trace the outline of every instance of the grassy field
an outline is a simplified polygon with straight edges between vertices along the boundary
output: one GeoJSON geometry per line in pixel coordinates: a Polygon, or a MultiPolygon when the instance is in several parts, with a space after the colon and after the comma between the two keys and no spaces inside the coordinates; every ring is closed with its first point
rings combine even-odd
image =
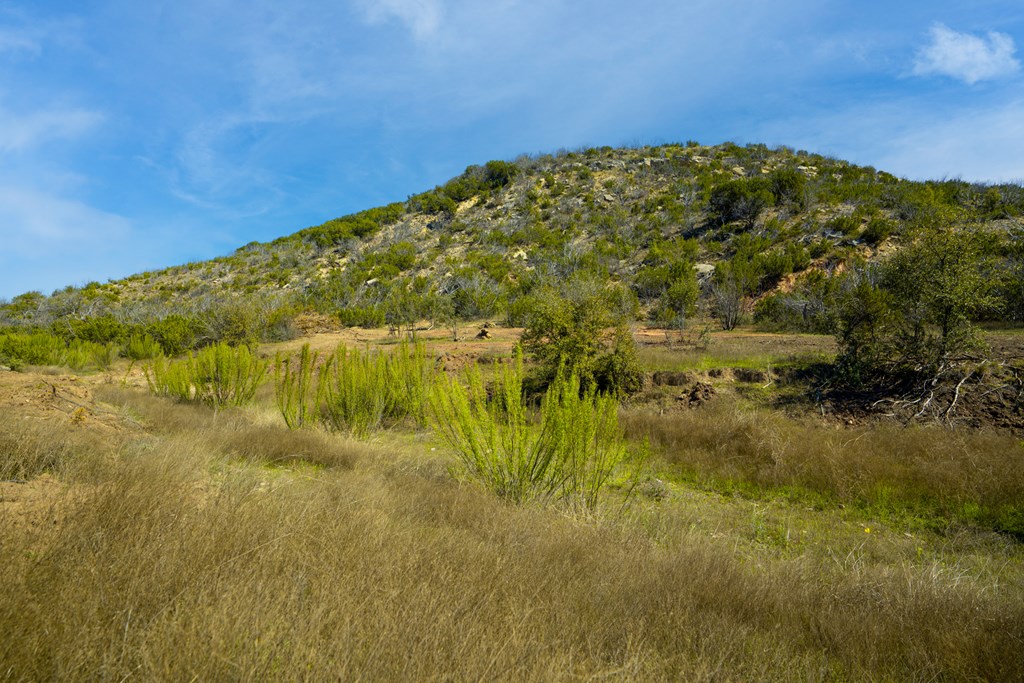
{"type": "MultiPolygon", "coordinates": [[[[148,394],[135,371],[121,366],[106,374],[78,377],[34,372],[0,373],[0,582],[0,676],[7,680],[92,679],[143,680],[1018,680],[1024,677],[1024,555],[1019,535],[1024,486],[1024,446],[1012,435],[931,428],[847,427],[761,408],[723,378],[712,401],[670,409],[643,402],[622,408],[619,422],[634,445],[647,440],[650,452],[628,501],[629,477],[620,476],[595,510],[504,501],[460,474],[455,457],[430,431],[408,425],[358,439],[314,429],[287,430],[267,385],[247,408],[224,409],[177,403],[148,394]]],[[[685,349],[644,349],[648,368],[700,372],[715,368],[756,369],[793,357],[793,346],[767,339],[715,345],[703,357],[685,349]]],[[[475,355],[500,356],[509,343],[501,330],[487,343],[427,347],[460,362],[475,355]]],[[[829,352],[813,339],[796,354],[829,352]]]]}

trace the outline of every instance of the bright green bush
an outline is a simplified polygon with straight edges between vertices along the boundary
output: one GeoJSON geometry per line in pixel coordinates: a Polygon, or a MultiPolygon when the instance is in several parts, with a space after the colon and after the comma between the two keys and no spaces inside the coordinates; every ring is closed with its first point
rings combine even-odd
{"type": "Polygon", "coordinates": [[[124,349],[124,355],[133,360],[146,360],[154,358],[158,356],[162,353],[162,349],[159,343],[150,335],[146,333],[135,333],[127,339],[124,349]]]}
{"type": "MultiPolygon", "coordinates": [[[[349,350],[343,344],[325,360],[318,373],[317,379],[316,402],[321,419],[330,428],[360,436],[392,425],[408,418],[420,425],[426,425],[426,406],[433,369],[426,357],[425,348],[422,344],[411,345],[404,343],[393,353],[374,353],[369,351],[349,350]]],[[[294,387],[293,392],[298,390],[297,381],[293,379],[294,387]]]]}
{"type": "Polygon", "coordinates": [[[121,350],[119,345],[113,342],[109,342],[104,344],[96,343],[88,343],[89,360],[100,370],[108,370],[118,358],[121,350]]]}
{"type": "Polygon", "coordinates": [[[257,357],[245,346],[234,347],[221,343],[206,348],[181,360],[169,360],[162,356],[156,358],[146,370],[147,382],[154,393],[184,401],[203,403],[214,407],[231,406],[240,406],[250,401],[265,378],[268,362],[257,357]]]}
{"type": "Polygon", "coordinates": [[[47,333],[13,333],[0,336],[0,356],[18,365],[64,365],[67,359],[68,346],[60,337],[47,333]]]}
{"type": "Polygon", "coordinates": [[[539,424],[533,424],[523,399],[522,388],[523,371],[521,355],[515,363],[504,366],[489,393],[478,369],[474,366],[466,374],[467,387],[448,375],[440,375],[431,394],[430,405],[435,430],[454,450],[469,475],[500,496],[515,502],[556,499],[591,511],[597,507],[600,493],[629,454],[618,426],[617,402],[609,396],[581,390],[577,377],[560,375],[549,387],[540,410],[539,424]]]}
{"type": "Polygon", "coordinates": [[[299,359],[283,358],[279,354],[275,361],[275,395],[278,407],[288,427],[294,429],[312,425],[316,418],[318,409],[315,374],[320,358],[320,351],[312,352],[308,343],[302,346],[299,359]]]}

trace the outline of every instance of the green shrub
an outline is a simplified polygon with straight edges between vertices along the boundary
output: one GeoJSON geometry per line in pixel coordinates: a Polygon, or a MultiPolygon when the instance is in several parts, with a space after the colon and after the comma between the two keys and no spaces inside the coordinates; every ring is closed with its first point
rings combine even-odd
{"type": "Polygon", "coordinates": [[[621,325],[617,328],[611,351],[597,360],[595,371],[595,382],[598,390],[612,396],[625,397],[639,392],[643,387],[645,375],[632,334],[627,327],[621,325]]]}
{"type": "Polygon", "coordinates": [[[849,276],[846,291],[838,297],[836,334],[840,350],[838,366],[846,380],[853,385],[877,382],[889,383],[904,378],[931,376],[952,361],[956,361],[984,346],[976,322],[979,317],[1000,310],[1005,302],[999,297],[992,253],[992,236],[967,227],[948,225],[918,232],[914,241],[875,268],[855,271],[849,276]]]}
{"type": "Polygon", "coordinates": [[[152,336],[147,333],[134,333],[127,340],[124,349],[124,355],[128,358],[134,360],[146,360],[154,358],[158,356],[162,353],[162,349],[160,345],[152,336]]]}
{"type": "Polygon", "coordinates": [[[430,399],[431,414],[435,430],[454,450],[470,476],[498,495],[515,502],[556,499],[591,510],[597,507],[600,492],[627,457],[625,443],[618,427],[617,402],[609,396],[582,390],[576,376],[559,375],[549,387],[542,403],[539,425],[532,425],[522,393],[523,368],[520,354],[514,363],[503,367],[489,393],[476,366],[466,372],[467,388],[454,378],[442,374],[435,384],[430,399]]]}
{"type": "Polygon", "coordinates": [[[88,347],[90,359],[98,369],[104,370],[108,370],[119,357],[121,349],[116,343],[109,342],[104,344],[94,343],[90,343],[88,347]]]}
{"type": "Polygon", "coordinates": [[[806,175],[793,168],[781,168],[772,172],[769,177],[770,188],[777,204],[793,204],[802,209],[805,201],[806,175]]]}
{"type": "Polygon", "coordinates": [[[47,333],[13,333],[0,336],[0,355],[6,358],[13,363],[20,365],[64,365],[67,359],[68,346],[65,341],[54,335],[47,333]]]}
{"type": "MultiPolygon", "coordinates": [[[[426,425],[426,406],[433,370],[426,357],[425,348],[421,343],[412,346],[405,342],[393,353],[359,352],[340,345],[336,352],[326,358],[317,375],[316,403],[322,420],[329,428],[359,436],[390,426],[408,418],[420,425],[426,425]]],[[[284,386],[279,390],[294,395],[289,401],[293,406],[300,402],[300,379],[293,376],[291,388],[284,386]]],[[[279,382],[283,384],[286,378],[279,376],[279,382]]],[[[294,417],[285,416],[286,422],[294,417]]],[[[300,357],[300,373],[303,362],[300,357]]],[[[294,415],[295,407],[289,410],[294,415]]]]}
{"type": "Polygon", "coordinates": [[[231,406],[240,406],[250,401],[265,378],[268,362],[257,357],[245,346],[233,347],[223,343],[204,348],[197,353],[175,362],[159,355],[146,370],[147,383],[154,393],[184,401],[203,403],[214,407],[231,406]]]}
{"type": "MultiPolygon", "coordinates": [[[[635,316],[636,300],[631,291],[621,286],[606,287],[597,281],[583,278],[565,284],[565,294],[549,289],[539,293],[531,310],[526,328],[521,338],[522,345],[540,364],[540,383],[545,386],[561,371],[576,376],[585,391],[595,388],[597,366],[608,352],[613,339],[609,339],[609,330],[628,325],[635,316]]],[[[624,387],[632,385],[629,380],[613,383],[624,387]]],[[[622,343],[634,343],[630,334],[622,343]]],[[[606,367],[616,367],[614,362],[606,367]]]]}
{"type": "Polygon", "coordinates": [[[292,429],[296,429],[311,425],[317,416],[317,404],[316,383],[314,379],[314,372],[320,358],[320,351],[312,352],[308,344],[303,344],[297,364],[293,363],[293,358],[282,358],[280,354],[275,358],[275,396],[278,407],[287,426],[292,429]]]}
{"type": "Polygon", "coordinates": [[[120,342],[127,336],[127,329],[125,325],[110,315],[102,315],[83,318],[72,318],[68,317],[61,319],[59,323],[55,323],[53,327],[55,333],[70,339],[76,339],[103,344],[111,342],[120,342]]]}
{"type": "Polygon", "coordinates": [[[776,202],[769,181],[763,178],[746,178],[723,182],[712,188],[709,198],[709,206],[713,218],[719,225],[741,220],[748,226],[752,226],[762,211],[776,202]]]}
{"type": "Polygon", "coordinates": [[[851,216],[838,216],[827,223],[826,228],[834,232],[837,232],[845,236],[853,236],[860,228],[860,221],[851,216]]]}
{"type": "Polygon", "coordinates": [[[178,356],[195,348],[203,333],[204,323],[199,319],[194,317],[172,314],[161,319],[153,321],[146,325],[146,332],[152,336],[160,345],[165,355],[172,356],[178,356]]]}
{"type": "Polygon", "coordinates": [[[884,241],[894,232],[895,227],[890,221],[877,217],[870,221],[862,235],[863,239],[874,246],[884,241]]]}

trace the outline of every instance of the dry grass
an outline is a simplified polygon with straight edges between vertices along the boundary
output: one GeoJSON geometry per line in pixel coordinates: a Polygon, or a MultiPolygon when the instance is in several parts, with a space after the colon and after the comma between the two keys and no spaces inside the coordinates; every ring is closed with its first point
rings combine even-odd
{"type": "Polygon", "coordinates": [[[701,409],[665,414],[643,409],[625,410],[620,422],[630,437],[649,440],[669,463],[683,466],[690,474],[723,482],[760,487],[801,487],[846,502],[860,502],[897,511],[902,507],[914,513],[937,513],[1000,528],[1018,534],[1024,533],[1024,446],[1011,436],[987,432],[955,432],[939,426],[874,426],[870,428],[836,429],[814,422],[798,421],[773,412],[747,410],[723,398],[701,409]]]}
{"type": "Polygon", "coordinates": [[[76,468],[90,462],[92,457],[104,448],[104,440],[99,436],[84,430],[76,429],[73,423],[64,417],[39,418],[5,410],[0,412],[0,480],[28,480],[45,472],[57,475],[67,475],[76,468]]]}
{"type": "Polygon", "coordinates": [[[483,491],[437,475],[439,469],[396,466],[426,456],[369,446],[345,467],[318,470],[314,475],[268,470],[265,443],[289,433],[263,430],[236,440],[245,429],[270,429],[261,412],[214,412],[169,404],[131,391],[106,394],[148,426],[149,435],[110,445],[118,457],[95,451],[97,482],[68,500],[69,514],[40,552],[31,534],[0,525],[0,580],[5,588],[0,610],[0,676],[12,680],[72,679],[201,680],[590,680],[1019,679],[1024,673],[1024,569],[1017,550],[989,550],[984,563],[1001,567],[987,573],[947,556],[921,562],[865,549],[863,539],[838,562],[834,548],[851,546],[840,536],[792,556],[761,551],[736,536],[712,537],[688,527],[694,515],[730,514],[734,503],[701,499],[690,508],[684,496],[635,511],[629,518],[571,518],[546,508],[507,505],[483,491]],[[249,447],[257,454],[236,460],[249,447]]]}
{"type": "Polygon", "coordinates": [[[176,403],[153,396],[145,396],[129,390],[105,387],[97,396],[110,403],[120,406],[131,414],[137,415],[150,430],[166,435],[187,434],[214,452],[251,461],[277,465],[300,462],[321,466],[349,468],[353,467],[359,455],[367,450],[367,446],[346,438],[334,438],[320,431],[306,430],[290,430],[279,422],[267,423],[260,420],[257,413],[241,411],[214,411],[202,406],[176,403]]]}

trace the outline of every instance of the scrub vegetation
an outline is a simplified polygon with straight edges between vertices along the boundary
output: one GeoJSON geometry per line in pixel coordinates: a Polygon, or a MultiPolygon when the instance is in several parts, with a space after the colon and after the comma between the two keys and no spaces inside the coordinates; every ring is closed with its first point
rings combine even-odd
{"type": "Polygon", "coordinates": [[[31,291],[0,305],[0,674],[9,680],[593,680],[1018,680],[1024,677],[1024,355],[1020,187],[903,181],[883,172],[785,148],[686,145],[591,149],[477,165],[438,188],[209,261],[43,295],[31,291]]]}

